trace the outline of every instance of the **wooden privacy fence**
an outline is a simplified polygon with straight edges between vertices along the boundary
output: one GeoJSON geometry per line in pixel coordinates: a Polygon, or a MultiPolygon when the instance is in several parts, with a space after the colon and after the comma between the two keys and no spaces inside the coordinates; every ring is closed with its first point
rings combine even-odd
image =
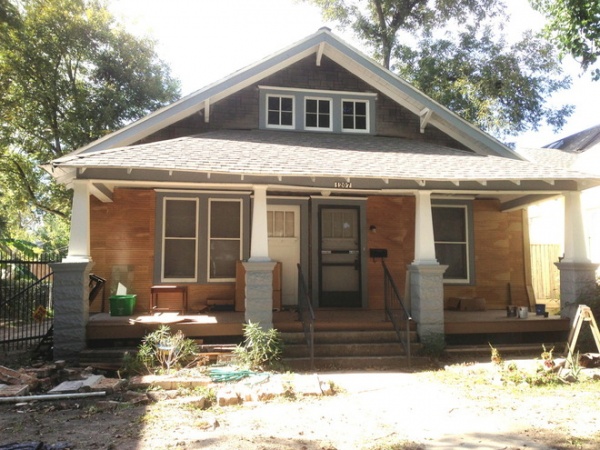
{"type": "Polygon", "coordinates": [[[560,274],[558,269],[554,264],[559,261],[560,251],[560,245],[556,244],[531,244],[531,264],[532,284],[536,300],[560,299],[560,274]]]}

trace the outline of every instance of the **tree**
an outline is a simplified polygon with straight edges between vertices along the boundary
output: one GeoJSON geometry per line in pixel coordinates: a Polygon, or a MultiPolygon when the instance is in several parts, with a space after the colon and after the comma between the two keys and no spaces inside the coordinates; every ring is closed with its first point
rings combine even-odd
{"type": "Polygon", "coordinates": [[[528,33],[521,42],[509,44],[502,40],[496,40],[490,27],[466,26],[462,32],[439,39],[423,38],[415,48],[403,45],[398,46],[395,53],[398,61],[396,67],[398,74],[418,88],[465,119],[498,136],[516,135],[530,127],[536,128],[542,119],[557,130],[564,126],[565,120],[572,112],[572,106],[563,106],[556,109],[545,106],[544,98],[556,91],[569,86],[569,80],[562,77],[551,44],[528,33]]]}
{"type": "Polygon", "coordinates": [[[179,95],[179,83],[170,77],[168,68],[155,54],[153,41],[135,38],[118,25],[102,3],[95,0],[22,0],[11,5],[10,0],[0,0],[0,11],[8,11],[11,21],[0,21],[0,105],[0,189],[4,194],[0,199],[5,218],[13,231],[25,225],[33,229],[41,227],[49,213],[67,220],[70,214],[70,195],[63,187],[53,183],[39,166],[78,148],[176,99],[179,95]]]}
{"type": "Polygon", "coordinates": [[[304,0],[320,7],[325,19],[339,22],[344,27],[350,26],[361,40],[372,46],[376,56],[385,68],[391,68],[391,55],[398,43],[399,32],[403,31],[412,33],[429,32],[434,29],[442,28],[450,22],[464,23],[468,19],[480,21],[487,17],[494,17],[503,13],[504,5],[498,0],[346,0],[304,0]]]}
{"type": "MultiPolygon", "coordinates": [[[[544,29],[545,34],[558,48],[563,54],[569,54],[578,60],[584,72],[589,69],[597,62],[600,55],[600,3],[596,0],[530,0],[532,7],[544,15],[548,21],[544,29]]],[[[600,81],[600,68],[592,70],[592,79],[600,81]]]]}
{"type": "Polygon", "coordinates": [[[559,61],[552,48],[530,34],[517,43],[509,45],[502,33],[503,24],[507,19],[505,7],[501,0],[304,0],[320,6],[325,19],[336,21],[343,27],[351,27],[359,38],[372,48],[374,56],[387,68],[394,70],[424,92],[466,119],[502,139],[530,129],[537,129],[544,121],[559,129],[572,112],[572,107],[566,106],[555,109],[544,107],[545,99],[555,91],[570,87],[570,78],[563,76],[559,61]]]}

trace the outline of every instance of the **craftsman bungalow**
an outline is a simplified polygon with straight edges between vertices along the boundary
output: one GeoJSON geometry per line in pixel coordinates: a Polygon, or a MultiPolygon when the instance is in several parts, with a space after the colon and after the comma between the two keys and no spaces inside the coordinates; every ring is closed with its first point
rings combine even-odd
{"type": "MultiPolygon", "coordinates": [[[[459,307],[459,300],[481,299],[468,305],[505,312],[507,304],[528,305],[535,301],[528,295],[527,204],[562,193],[575,214],[579,208],[579,191],[599,183],[593,176],[531,163],[337,38],[326,28],[311,36],[47,165],[47,171],[74,191],[69,257],[55,266],[57,315],[62,317],[55,330],[56,348],[75,351],[85,346],[85,331],[90,311],[101,311],[97,303],[88,308],[87,285],[89,271],[105,279],[126,274],[129,291],[137,295],[136,317],[152,313],[160,304],[159,285],[184,287],[187,294],[182,305],[164,304],[190,315],[204,312],[207,307],[231,304],[242,320],[273,326],[273,310],[292,309],[298,304],[298,264],[309,288],[313,308],[370,313],[384,308],[382,258],[390,269],[400,292],[410,297],[419,336],[444,334],[444,305],[459,307]]],[[[581,279],[589,281],[585,251],[577,221],[570,221],[562,265],[564,302],[574,301],[581,279]]]]}

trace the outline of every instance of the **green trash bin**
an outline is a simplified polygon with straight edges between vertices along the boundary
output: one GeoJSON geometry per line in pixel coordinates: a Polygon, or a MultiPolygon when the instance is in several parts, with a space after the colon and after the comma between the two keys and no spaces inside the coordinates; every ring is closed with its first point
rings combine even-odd
{"type": "Polygon", "coordinates": [[[110,307],[110,316],[128,316],[132,315],[135,308],[137,295],[133,294],[129,294],[127,295],[114,295],[109,297],[110,307]]]}

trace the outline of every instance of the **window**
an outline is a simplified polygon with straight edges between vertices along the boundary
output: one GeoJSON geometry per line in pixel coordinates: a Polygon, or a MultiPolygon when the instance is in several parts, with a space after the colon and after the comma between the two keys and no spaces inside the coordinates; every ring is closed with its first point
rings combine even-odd
{"type": "Polygon", "coordinates": [[[471,281],[471,275],[470,262],[472,259],[470,252],[468,219],[466,206],[433,206],[432,211],[436,257],[440,264],[448,265],[448,268],[444,274],[444,278],[447,282],[454,283],[467,283],[471,281]]]}
{"type": "Polygon", "coordinates": [[[279,129],[301,131],[313,131],[339,133],[371,133],[376,131],[375,117],[376,113],[375,103],[378,95],[372,92],[357,92],[295,88],[290,88],[279,86],[259,86],[259,129],[279,129]]]}
{"type": "Polygon", "coordinates": [[[194,281],[197,276],[197,271],[198,207],[198,201],[194,199],[174,199],[164,198],[164,205],[163,236],[162,281],[194,281]]]}
{"type": "Polygon", "coordinates": [[[308,129],[327,130],[331,130],[331,100],[327,99],[307,98],[305,101],[305,128],[308,129]]]}
{"type": "Polygon", "coordinates": [[[369,124],[368,115],[368,101],[358,101],[344,100],[342,103],[342,127],[343,131],[358,131],[369,132],[368,122],[369,124]]]}
{"type": "Polygon", "coordinates": [[[285,238],[290,237],[296,237],[295,222],[295,211],[286,211],[278,210],[276,211],[267,211],[267,219],[268,237],[281,237],[285,238]]]}
{"type": "Polygon", "coordinates": [[[267,98],[267,127],[287,128],[294,129],[294,116],[293,112],[294,108],[294,97],[290,96],[279,96],[269,95],[267,98]]]}
{"type": "Polygon", "coordinates": [[[209,268],[208,275],[209,281],[217,281],[235,280],[236,272],[236,262],[242,258],[242,205],[241,200],[223,200],[209,199],[209,230],[208,234],[209,246],[208,258],[209,268]]]}

